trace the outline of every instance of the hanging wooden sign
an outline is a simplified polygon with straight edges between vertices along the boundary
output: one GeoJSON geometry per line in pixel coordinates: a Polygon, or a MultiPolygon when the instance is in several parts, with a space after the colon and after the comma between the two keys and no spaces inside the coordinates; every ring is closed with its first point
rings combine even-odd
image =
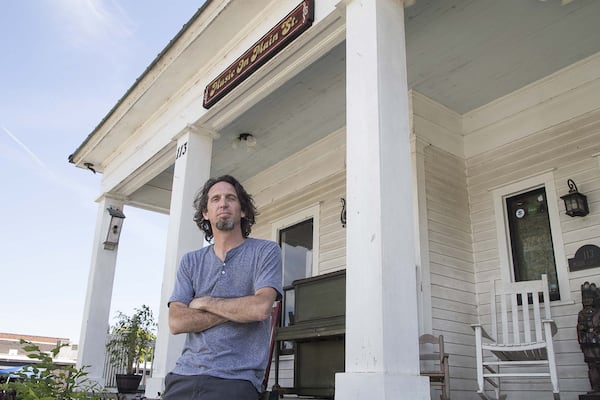
{"type": "Polygon", "coordinates": [[[311,26],[314,19],[314,0],[305,0],[300,4],[241,56],[205,87],[203,106],[208,109],[275,55],[284,48],[303,32],[311,26]]]}

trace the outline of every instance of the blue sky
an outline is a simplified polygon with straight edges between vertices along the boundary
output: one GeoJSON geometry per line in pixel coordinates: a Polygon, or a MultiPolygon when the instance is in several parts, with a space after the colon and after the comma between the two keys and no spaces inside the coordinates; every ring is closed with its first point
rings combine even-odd
{"type": "MultiPolygon", "coordinates": [[[[90,262],[101,176],[75,167],[67,161],[68,155],[74,151],[201,5],[201,0],[22,0],[3,2],[0,18],[0,174],[3,189],[0,198],[2,229],[0,233],[0,332],[65,337],[78,343],[90,262]]],[[[126,206],[126,217],[120,243],[111,314],[117,310],[127,312],[145,303],[158,310],[166,240],[167,216],[126,206]]]]}

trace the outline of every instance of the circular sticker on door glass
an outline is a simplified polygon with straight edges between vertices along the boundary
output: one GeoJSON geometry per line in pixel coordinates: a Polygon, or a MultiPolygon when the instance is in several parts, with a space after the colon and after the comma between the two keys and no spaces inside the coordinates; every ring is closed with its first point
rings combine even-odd
{"type": "Polygon", "coordinates": [[[516,210],[515,214],[517,218],[523,218],[525,215],[525,210],[521,208],[520,208],[516,210]]]}

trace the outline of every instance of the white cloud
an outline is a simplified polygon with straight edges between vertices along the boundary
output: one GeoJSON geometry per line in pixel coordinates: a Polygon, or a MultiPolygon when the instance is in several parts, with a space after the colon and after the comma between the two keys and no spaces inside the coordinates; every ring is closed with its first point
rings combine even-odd
{"type": "Polygon", "coordinates": [[[81,201],[88,203],[99,195],[93,188],[98,186],[99,177],[96,177],[94,184],[85,182],[85,184],[74,179],[65,172],[67,168],[76,169],[72,166],[67,164],[66,159],[64,167],[56,168],[45,162],[10,130],[2,125],[0,130],[6,134],[14,144],[12,147],[0,141],[0,154],[4,156],[0,162],[0,166],[7,171],[14,171],[21,168],[26,169],[43,181],[53,185],[56,189],[75,196],[81,201]]]}
{"type": "Polygon", "coordinates": [[[47,167],[43,161],[27,146],[20,140],[10,131],[6,128],[7,127],[2,126],[2,130],[32,159],[40,166],[43,168],[47,168],[47,167]]]}

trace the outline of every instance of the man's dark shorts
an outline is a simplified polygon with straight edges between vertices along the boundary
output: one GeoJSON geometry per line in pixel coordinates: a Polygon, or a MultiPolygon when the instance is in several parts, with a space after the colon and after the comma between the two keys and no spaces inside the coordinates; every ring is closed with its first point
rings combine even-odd
{"type": "Polygon", "coordinates": [[[257,400],[259,395],[252,383],[246,380],[240,380],[224,379],[203,375],[196,375],[188,376],[169,373],[165,378],[165,391],[162,397],[163,400],[224,400],[228,399],[243,400],[257,400]]]}

